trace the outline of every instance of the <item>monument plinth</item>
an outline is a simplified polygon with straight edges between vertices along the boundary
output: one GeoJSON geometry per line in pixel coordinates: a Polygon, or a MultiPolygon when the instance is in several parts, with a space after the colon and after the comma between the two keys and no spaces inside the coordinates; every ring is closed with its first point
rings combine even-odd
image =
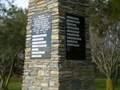
{"type": "Polygon", "coordinates": [[[94,85],[93,67],[91,62],[91,58],[89,36],[89,18],[88,11],[89,5],[88,0],[29,0],[28,17],[27,31],[26,40],[25,61],[24,66],[24,74],[23,79],[22,90],[94,90],[93,83],[94,85]]]}

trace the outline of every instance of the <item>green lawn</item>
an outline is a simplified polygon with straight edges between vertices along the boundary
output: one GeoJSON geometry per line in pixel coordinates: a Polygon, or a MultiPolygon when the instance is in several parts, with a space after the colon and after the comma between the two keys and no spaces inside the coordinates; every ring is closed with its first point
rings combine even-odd
{"type": "MultiPolygon", "coordinates": [[[[8,88],[10,89],[8,90],[21,90],[22,79],[11,79],[10,83],[8,88]]],[[[96,90],[106,90],[105,86],[106,84],[106,80],[104,79],[95,79],[95,86],[96,90]]],[[[115,86],[115,90],[120,90],[120,79],[119,81],[119,85],[115,86]]]]}
{"type": "MultiPolygon", "coordinates": [[[[106,79],[95,79],[95,86],[96,90],[106,90],[106,79]]],[[[119,79],[119,83],[116,87],[115,85],[115,90],[120,90],[120,81],[119,79]]]]}
{"type": "Polygon", "coordinates": [[[8,87],[9,90],[21,90],[22,80],[23,79],[11,79],[8,87]]]}

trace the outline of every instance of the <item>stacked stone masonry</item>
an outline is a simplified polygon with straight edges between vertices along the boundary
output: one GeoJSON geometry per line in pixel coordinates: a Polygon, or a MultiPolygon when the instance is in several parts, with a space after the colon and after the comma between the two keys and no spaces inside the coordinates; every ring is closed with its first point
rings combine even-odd
{"type": "Polygon", "coordinates": [[[22,86],[22,90],[94,90],[94,86],[93,67],[91,61],[90,47],[89,36],[89,16],[88,12],[89,6],[89,0],[29,0],[28,17],[27,29],[26,42],[25,58],[24,69],[23,82],[22,86]],[[86,39],[86,60],[81,61],[77,60],[65,60],[66,52],[65,45],[65,15],[66,13],[70,13],[76,15],[85,17],[85,21],[86,39]],[[33,60],[30,58],[31,46],[31,30],[32,16],[41,14],[48,13],[48,12],[52,12],[52,24],[51,47],[51,59],[39,59],[33,60]]]}

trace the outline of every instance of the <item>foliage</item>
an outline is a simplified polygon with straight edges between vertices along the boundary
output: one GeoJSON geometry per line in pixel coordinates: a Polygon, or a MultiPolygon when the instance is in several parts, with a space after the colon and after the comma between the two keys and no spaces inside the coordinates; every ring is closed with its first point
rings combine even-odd
{"type": "Polygon", "coordinates": [[[8,5],[10,5],[6,7],[6,5],[2,3],[0,3],[0,9],[1,7],[0,12],[1,12],[0,19],[0,70],[2,71],[4,66],[5,70],[5,73],[1,74],[1,75],[4,80],[6,72],[8,73],[8,77],[7,78],[4,82],[3,88],[7,88],[12,72],[12,69],[13,71],[15,64],[16,66],[15,62],[19,59],[17,58],[21,58],[17,55],[20,53],[24,54],[25,42],[26,27],[27,21],[27,10],[23,10],[22,8],[19,8],[14,5],[12,5],[14,4],[8,1],[8,5]]]}
{"type": "Polygon", "coordinates": [[[120,66],[120,47],[120,27],[119,23],[120,19],[120,10],[119,6],[120,2],[119,0],[90,0],[90,4],[91,6],[90,11],[93,11],[91,12],[90,13],[90,29],[92,34],[91,34],[92,52],[92,56],[93,60],[97,65],[100,70],[107,76],[108,80],[107,84],[109,87],[106,87],[111,89],[112,90],[112,86],[111,88],[112,84],[109,86],[109,82],[110,83],[114,82],[110,79],[115,80],[115,82],[117,82],[117,78],[120,66]],[[94,34],[92,33],[93,31],[94,33],[94,34]]]}
{"type": "Polygon", "coordinates": [[[116,83],[120,66],[119,62],[120,58],[119,56],[120,52],[119,53],[120,49],[120,23],[119,25],[120,17],[120,0],[90,0],[90,6],[91,4],[90,13],[90,31],[95,33],[93,34],[91,34],[92,40],[91,38],[92,44],[92,56],[94,61],[100,69],[108,78],[109,79],[114,79],[116,83]]]}
{"type": "Polygon", "coordinates": [[[120,14],[120,5],[119,7],[120,3],[120,0],[90,0],[90,7],[91,5],[90,10],[90,26],[91,30],[90,28],[91,31],[96,33],[97,35],[101,37],[101,36],[105,36],[106,31],[109,31],[110,27],[108,26],[116,25],[114,26],[119,26],[120,14]]]}
{"type": "Polygon", "coordinates": [[[111,5],[112,9],[112,19],[115,20],[120,20],[120,0],[110,0],[110,4],[108,5],[111,5]]]}

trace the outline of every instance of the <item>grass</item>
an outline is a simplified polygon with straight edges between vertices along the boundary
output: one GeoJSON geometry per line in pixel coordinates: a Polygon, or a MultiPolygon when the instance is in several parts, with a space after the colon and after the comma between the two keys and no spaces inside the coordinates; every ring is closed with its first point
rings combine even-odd
{"type": "MultiPolygon", "coordinates": [[[[11,80],[8,87],[9,90],[21,90],[22,80],[23,79],[11,79],[11,80]]],[[[106,79],[95,79],[95,86],[96,90],[106,90],[106,79]]],[[[119,85],[115,86],[115,90],[120,90],[120,79],[119,81],[119,85]]]]}
{"type": "Polygon", "coordinates": [[[9,90],[21,90],[22,80],[23,79],[11,79],[8,87],[9,90]]]}
{"type": "MultiPolygon", "coordinates": [[[[106,79],[95,79],[95,86],[96,90],[106,90],[106,79]]],[[[120,90],[120,79],[118,83],[119,83],[119,84],[115,86],[115,90],[120,90]]]]}

